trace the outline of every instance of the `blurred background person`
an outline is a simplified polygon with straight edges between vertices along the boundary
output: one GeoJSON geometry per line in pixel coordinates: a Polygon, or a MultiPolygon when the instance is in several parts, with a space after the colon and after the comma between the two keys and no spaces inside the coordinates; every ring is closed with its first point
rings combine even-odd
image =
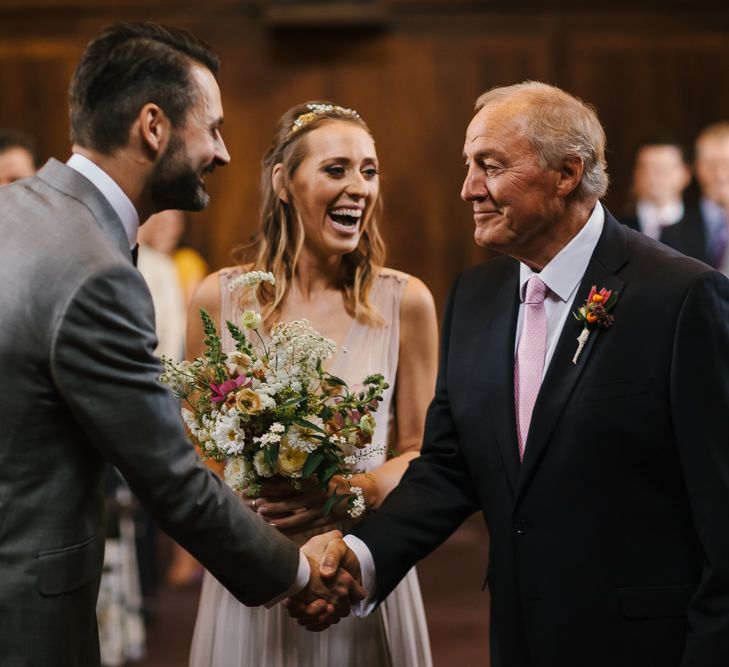
{"type": "Polygon", "coordinates": [[[688,208],[684,217],[680,223],[666,230],[660,240],[685,254],[696,258],[729,275],[729,120],[710,125],[701,132],[696,140],[694,169],[701,192],[701,197],[697,205],[688,208]]]}
{"type": "Polygon", "coordinates": [[[0,186],[34,175],[37,167],[37,151],[35,143],[30,137],[18,131],[10,129],[0,129],[0,186]]]}
{"type": "Polygon", "coordinates": [[[185,304],[189,303],[190,298],[201,281],[210,271],[208,263],[196,249],[182,244],[187,224],[187,216],[185,212],[177,210],[166,210],[152,216],[140,229],[140,240],[146,246],[164,254],[171,258],[177,271],[180,285],[184,296],[185,304]]]}
{"type": "Polygon", "coordinates": [[[156,331],[158,339],[157,356],[164,356],[179,362],[183,355],[186,320],[186,302],[180,278],[175,263],[168,253],[166,244],[159,242],[176,237],[176,231],[168,232],[166,226],[176,227],[179,211],[165,211],[152,216],[140,226],[138,235],[139,249],[137,266],[150,290],[156,314],[156,331]]]}
{"type": "Polygon", "coordinates": [[[641,232],[654,239],[658,240],[665,228],[678,222],[684,215],[683,192],[690,183],[691,175],[684,149],[679,142],[670,137],[656,137],[642,143],[636,154],[634,165],[631,193],[634,204],[633,210],[622,221],[628,226],[641,232]]]}

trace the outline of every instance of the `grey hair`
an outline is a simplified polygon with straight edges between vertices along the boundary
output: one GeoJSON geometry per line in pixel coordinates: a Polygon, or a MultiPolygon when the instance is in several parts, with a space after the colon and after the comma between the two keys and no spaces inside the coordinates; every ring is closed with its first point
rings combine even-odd
{"type": "Polygon", "coordinates": [[[477,112],[489,105],[507,103],[516,105],[515,120],[522,125],[524,134],[544,166],[557,167],[565,157],[578,157],[582,162],[584,170],[580,183],[568,197],[578,201],[587,201],[601,199],[608,190],[609,179],[605,157],[606,137],[595,110],[592,106],[556,87],[537,81],[526,81],[519,84],[493,88],[478,97],[475,107],[477,112]]]}

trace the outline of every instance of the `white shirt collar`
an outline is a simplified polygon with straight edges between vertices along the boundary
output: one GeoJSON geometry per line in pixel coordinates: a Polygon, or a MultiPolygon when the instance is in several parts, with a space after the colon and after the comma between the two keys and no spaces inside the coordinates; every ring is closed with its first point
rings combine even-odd
{"type": "MultiPolygon", "coordinates": [[[[591,257],[603,230],[605,215],[602,205],[598,202],[594,208],[588,220],[581,230],[571,240],[542,270],[538,275],[552,293],[564,303],[570,299],[581,281],[589,263],[591,257]]],[[[523,303],[525,295],[526,282],[536,273],[526,265],[520,262],[520,298],[523,303]]]]}
{"type": "Polygon", "coordinates": [[[660,207],[652,202],[645,200],[638,200],[636,203],[636,212],[640,225],[641,231],[648,236],[655,239],[659,238],[663,227],[671,225],[676,223],[682,219],[684,215],[684,206],[683,201],[679,199],[660,207]]]}
{"type": "Polygon", "coordinates": [[[84,156],[74,152],[66,164],[86,178],[97,188],[112,207],[122,223],[129,241],[130,248],[134,248],[137,243],[137,235],[139,227],[139,216],[131,201],[116,182],[96,164],[84,156]]]}

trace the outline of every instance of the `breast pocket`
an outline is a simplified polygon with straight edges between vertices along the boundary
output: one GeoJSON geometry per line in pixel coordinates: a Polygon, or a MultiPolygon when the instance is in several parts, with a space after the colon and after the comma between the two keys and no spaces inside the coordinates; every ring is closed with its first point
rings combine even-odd
{"type": "Polygon", "coordinates": [[[38,590],[42,595],[51,596],[68,592],[80,587],[100,576],[103,563],[104,541],[101,533],[79,544],[57,549],[40,551],[37,555],[38,561],[38,590]]]}
{"type": "Polygon", "coordinates": [[[696,589],[696,585],[678,585],[674,586],[632,588],[623,588],[618,591],[620,610],[624,617],[632,619],[649,618],[664,618],[681,617],[686,615],[690,600],[696,589]]]}
{"type": "Polygon", "coordinates": [[[622,400],[634,400],[646,395],[650,392],[653,384],[651,378],[634,378],[630,379],[622,379],[590,384],[584,385],[580,391],[580,402],[584,404],[599,402],[622,400]]]}

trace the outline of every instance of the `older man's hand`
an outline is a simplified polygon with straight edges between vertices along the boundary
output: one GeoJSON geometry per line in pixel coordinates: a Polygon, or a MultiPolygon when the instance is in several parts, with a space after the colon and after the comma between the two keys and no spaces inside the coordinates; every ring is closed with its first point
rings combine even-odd
{"type": "Polygon", "coordinates": [[[287,601],[287,608],[290,615],[298,620],[300,624],[312,631],[322,631],[349,614],[352,605],[364,598],[359,563],[353,552],[348,548],[339,531],[332,531],[313,538],[302,547],[302,551],[308,557],[311,567],[310,581],[305,589],[287,601]]]}

